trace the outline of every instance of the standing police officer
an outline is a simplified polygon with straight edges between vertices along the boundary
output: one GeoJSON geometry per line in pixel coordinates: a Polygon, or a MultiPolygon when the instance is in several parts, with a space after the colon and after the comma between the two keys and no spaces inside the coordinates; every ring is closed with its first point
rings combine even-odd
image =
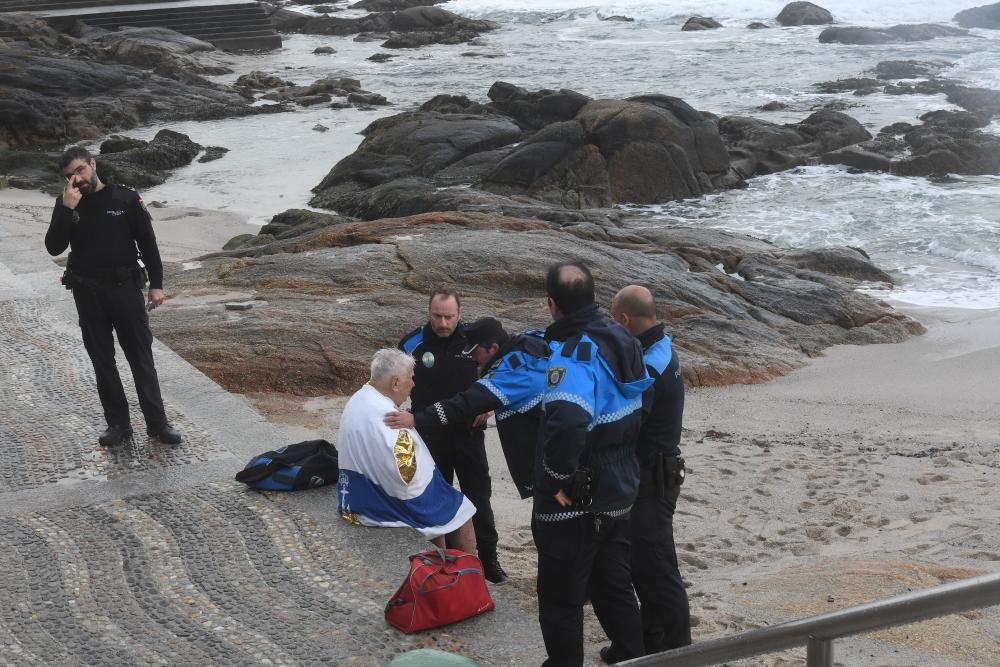
{"type": "MultiPolygon", "coordinates": [[[[468,345],[461,322],[461,305],[457,293],[447,289],[437,289],[431,295],[429,305],[429,323],[404,336],[398,347],[416,359],[414,378],[415,385],[410,396],[412,411],[417,412],[463,391],[478,379],[478,369],[475,359],[465,352],[468,345]]],[[[485,578],[494,583],[501,583],[508,578],[499,563],[497,553],[498,535],[491,503],[491,483],[483,431],[488,416],[482,413],[474,421],[418,426],[417,430],[430,451],[438,468],[446,480],[451,484],[456,474],[462,491],[475,506],[477,511],[473,518],[479,557],[483,564],[485,578]]]]}
{"type": "MultiPolygon", "coordinates": [[[[641,470],[639,496],[632,511],[632,579],[640,603],[645,649],[647,653],[656,653],[691,644],[689,601],[679,572],[673,532],[673,518],[684,475],[684,463],[679,446],[684,404],[684,384],[677,356],[673,353],[670,339],[664,332],[664,325],[657,323],[655,303],[652,294],[645,287],[631,285],[624,288],[614,297],[611,307],[612,316],[637,338],[642,346],[647,370],[655,382],[644,398],[644,418],[638,441],[638,453],[641,470]]],[[[613,661],[617,647],[612,645],[601,652],[613,661]]]]}
{"type": "Polygon", "coordinates": [[[465,337],[471,348],[466,349],[483,371],[481,378],[467,389],[446,400],[440,401],[412,413],[398,411],[390,412],[384,421],[392,428],[415,428],[442,427],[451,424],[472,423],[478,415],[494,411],[498,433],[511,476],[521,498],[532,497],[537,446],[544,417],[541,401],[544,391],[549,352],[549,346],[539,332],[528,332],[511,336],[504,330],[499,320],[487,316],[464,327],[465,337]]]}
{"type": "Polygon", "coordinates": [[[62,195],[57,199],[45,240],[47,251],[55,257],[71,246],[63,283],[73,292],[84,344],[94,367],[98,391],[108,428],[97,438],[103,446],[117,445],[132,435],[129,408],[115,360],[114,331],[131,369],[148,435],[168,444],[180,444],[182,436],[167,422],[151,348],[153,337],[148,325],[147,304],[141,292],[146,283],[146,274],[138,265],[139,258],[147,268],[149,281],[148,310],[153,309],[164,301],[162,286],[163,270],[150,216],[135,191],[110,183],[105,184],[98,177],[95,160],[85,148],[73,146],[63,154],[58,165],[66,181],[62,195]]]}
{"type": "Polygon", "coordinates": [[[544,334],[553,346],[546,378],[544,442],[534,496],[533,533],[538,553],[539,620],[548,658],[544,665],[583,665],[583,605],[589,593],[597,618],[615,647],[616,661],[643,656],[642,630],[631,578],[629,513],[637,495],[640,476],[635,444],[641,426],[643,393],[652,381],[646,373],[639,344],[626,330],[595,310],[593,277],[584,265],[574,263],[551,266],[546,279],[549,310],[554,320],[544,334]]]}

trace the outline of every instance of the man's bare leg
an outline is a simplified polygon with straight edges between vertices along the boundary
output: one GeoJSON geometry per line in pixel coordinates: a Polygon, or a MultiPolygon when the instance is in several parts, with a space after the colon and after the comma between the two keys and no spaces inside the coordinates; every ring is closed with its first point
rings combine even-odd
{"type": "Polygon", "coordinates": [[[448,547],[475,555],[477,552],[476,542],[474,529],[470,520],[453,532],[446,536],[448,547]]]}

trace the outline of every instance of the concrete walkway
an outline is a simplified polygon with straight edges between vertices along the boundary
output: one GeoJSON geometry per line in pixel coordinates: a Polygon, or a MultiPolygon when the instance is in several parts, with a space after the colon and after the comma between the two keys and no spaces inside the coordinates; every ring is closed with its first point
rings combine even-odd
{"type": "MultiPolygon", "coordinates": [[[[134,441],[117,449],[101,448],[95,438],[103,426],[91,368],[80,339],[70,294],[59,285],[61,270],[44,251],[45,207],[27,203],[6,209],[0,220],[0,513],[0,665],[239,665],[384,664],[400,653],[423,645],[458,652],[487,665],[538,665],[544,657],[531,592],[512,585],[491,588],[498,611],[437,632],[407,637],[387,627],[382,608],[407,573],[407,555],[427,547],[413,531],[357,528],[343,523],[337,516],[333,488],[288,494],[264,494],[248,490],[231,478],[254,454],[301,438],[264,420],[244,399],[228,394],[158,342],[155,352],[168,414],[186,438],[175,448],[148,441],[137,405],[133,404],[134,441]]],[[[135,401],[129,371],[122,365],[127,394],[135,401]]]]}

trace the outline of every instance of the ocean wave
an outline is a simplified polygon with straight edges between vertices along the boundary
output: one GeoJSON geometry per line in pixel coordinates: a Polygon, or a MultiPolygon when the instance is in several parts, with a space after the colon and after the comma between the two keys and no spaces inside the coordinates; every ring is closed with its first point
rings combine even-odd
{"type": "MultiPolygon", "coordinates": [[[[590,20],[616,15],[627,16],[637,21],[674,23],[693,15],[712,16],[718,20],[765,21],[774,19],[787,3],[779,0],[747,2],[736,0],[681,0],[668,3],[628,1],[597,3],[575,0],[453,0],[441,6],[462,15],[513,20],[517,17],[534,16],[539,20],[566,19],[590,20]]],[[[820,4],[831,12],[838,23],[860,25],[891,25],[899,23],[949,22],[958,11],[981,4],[967,0],[940,0],[935,3],[919,3],[912,0],[884,0],[878,4],[865,0],[829,0],[820,4]]]]}

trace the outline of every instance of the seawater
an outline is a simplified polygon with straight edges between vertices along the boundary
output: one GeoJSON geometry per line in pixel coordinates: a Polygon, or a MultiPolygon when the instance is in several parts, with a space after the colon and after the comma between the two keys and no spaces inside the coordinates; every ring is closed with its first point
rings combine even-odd
{"type": "MultiPolygon", "coordinates": [[[[235,74],[217,78],[224,83],[252,70],[266,70],[303,85],[331,75],[359,78],[364,88],[386,95],[394,106],[376,111],[315,109],[241,119],[168,124],[202,144],[227,146],[231,151],[223,160],[179,169],[165,185],[148,190],[146,199],[232,211],[259,225],[286,208],[306,206],[311,190],[337,161],[355,150],[361,140],[360,131],[377,117],[411,109],[438,93],[459,94],[483,102],[493,81],[508,81],[527,88],[570,88],[594,97],[620,98],[649,92],[678,96],[699,109],[722,115],[753,115],[778,123],[799,121],[824,104],[838,102],[874,134],[883,126],[898,121],[916,122],[929,109],[955,109],[941,96],[827,95],[816,92],[813,83],[864,74],[880,61],[910,59],[952,63],[943,75],[974,85],[1000,89],[1000,33],[974,30],[975,37],[875,46],[819,44],[820,26],[746,30],[749,21],[773,22],[784,2],[723,0],[588,3],[571,0],[453,0],[441,6],[466,16],[496,20],[501,29],[484,35],[477,45],[442,45],[390,52],[399,56],[385,64],[368,61],[367,56],[383,51],[376,42],[354,42],[352,37],[289,35],[278,52],[234,57],[235,74]],[[706,32],[680,32],[680,26],[691,15],[712,16],[726,27],[706,32]],[[773,100],[789,106],[777,114],[760,112],[756,108],[773,100]],[[321,44],[335,47],[336,55],[319,57],[311,52],[321,44]],[[613,14],[634,18],[633,22],[602,21],[613,14]],[[330,131],[315,132],[318,123],[330,131]]],[[[656,207],[627,207],[639,225],[705,225],[755,235],[785,246],[800,247],[846,244],[862,248],[899,282],[893,291],[875,293],[909,305],[1000,308],[1000,177],[958,177],[940,181],[875,174],[853,174],[836,167],[807,167],[751,180],[748,188],[656,207]]],[[[840,24],[876,26],[921,22],[949,23],[954,13],[982,2],[950,0],[936,2],[839,0],[822,3],[840,24]]],[[[160,126],[143,128],[128,134],[149,138],[160,126]]],[[[1000,132],[996,122],[987,131],[1000,132]]]]}

